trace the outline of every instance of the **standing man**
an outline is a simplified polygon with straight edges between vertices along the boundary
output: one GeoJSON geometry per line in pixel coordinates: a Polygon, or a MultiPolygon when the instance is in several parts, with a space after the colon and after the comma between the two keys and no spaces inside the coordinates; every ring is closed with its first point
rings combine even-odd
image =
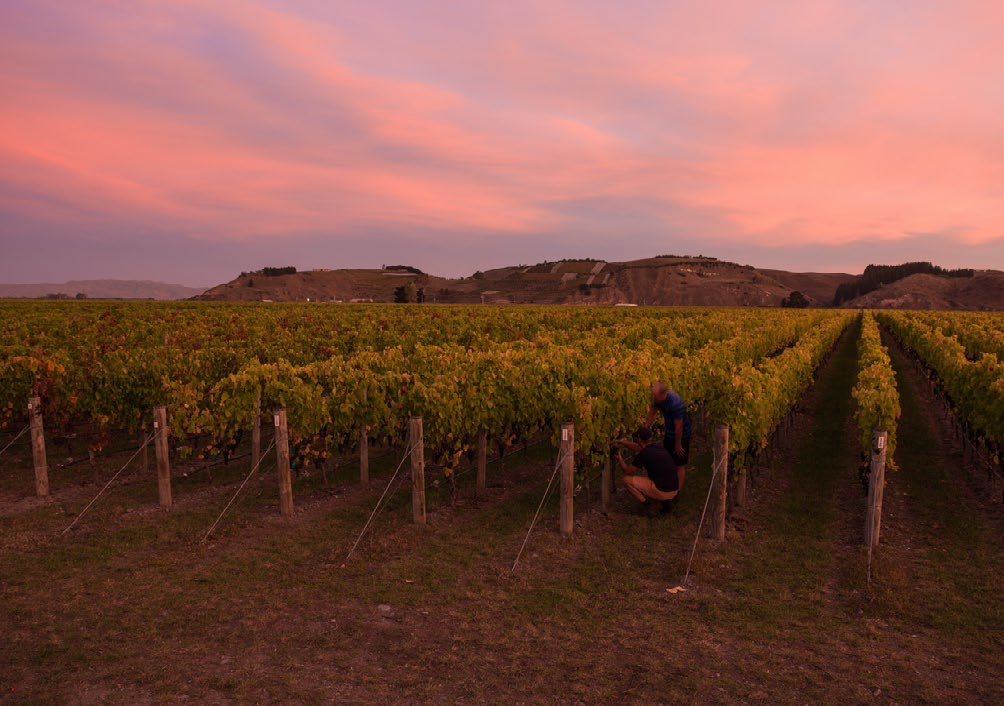
{"type": "Polygon", "coordinates": [[[652,433],[649,427],[640,427],[633,435],[633,441],[616,442],[620,445],[638,450],[631,465],[625,463],[621,450],[617,454],[617,460],[624,474],[623,483],[632,496],[642,503],[643,510],[648,507],[650,499],[661,502],[661,513],[667,513],[672,509],[673,501],[679,493],[679,485],[676,467],[671,455],[661,446],[652,443],[652,433]]]}
{"type": "Polygon", "coordinates": [[[663,445],[673,458],[677,468],[679,487],[682,488],[685,478],[689,452],[691,433],[691,424],[685,403],[681,397],[668,388],[665,383],[659,381],[652,384],[652,404],[646,420],[646,426],[651,427],[657,410],[663,413],[665,430],[663,445]]]}

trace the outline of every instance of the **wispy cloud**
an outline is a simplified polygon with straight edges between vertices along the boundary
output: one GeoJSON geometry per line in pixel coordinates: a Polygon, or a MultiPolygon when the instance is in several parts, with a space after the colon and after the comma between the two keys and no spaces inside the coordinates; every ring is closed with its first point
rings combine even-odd
{"type": "MultiPolygon", "coordinates": [[[[518,2],[487,4],[394,0],[352,3],[246,1],[65,3],[0,3],[0,212],[0,245],[18,238],[93,238],[127,252],[126,243],[151,232],[190,251],[224,242],[264,258],[291,252],[291,242],[308,243],[301,266],[338,265],[331,257],[377,263],[390,243],[405,244],[428,269],[457,273],[507,261],[530,261],[571,251],[614,259],[714,243],[718,255],[784,267],[787,252],[812,270],[836,267],[828,249],[871,242],[915,260],[916,233],[928,233],[923,251],[938,262],[956,256],[960,247],[981,248],[983,265],[1002,267],[1004,155],[1004,57],[998,39],[1004,32],[1004,13],[993,3],[806,3],[518,2]]],[[[0,278],[32,277],[31,266],[4,258],[0,278]]],[[[868,262],[862,247],[841,269],[858,269],[868,262]]],[[[217,279],[232,275],[232,263],[220,258],[217,279]]]]}

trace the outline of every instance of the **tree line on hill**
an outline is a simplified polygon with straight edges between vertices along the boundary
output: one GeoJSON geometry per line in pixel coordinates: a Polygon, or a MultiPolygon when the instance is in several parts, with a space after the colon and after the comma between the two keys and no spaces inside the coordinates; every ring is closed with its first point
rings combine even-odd
{"type": "Polygon", "coordinates": [[[843,302],[851,300],[899,280],[915,274],[928,274],[947,277],[972,277],[975,273],[973,269],[960,269],[950,270],[933,265],[929,262],[909,262],[898,265],[868,265],[860,276],[851,282],[840,284],[835,293],[833,305],[838,306],[843,302]]]}

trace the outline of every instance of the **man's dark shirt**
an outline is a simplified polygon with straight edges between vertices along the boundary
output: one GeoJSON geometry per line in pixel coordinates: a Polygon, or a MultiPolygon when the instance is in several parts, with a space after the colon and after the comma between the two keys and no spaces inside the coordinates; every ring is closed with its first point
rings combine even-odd
{"type": "Polygon", "coordinates": [[[668,451],[663,446],[656,444],[651,444],[637,453],[632,464],[636,467],[645,469],[649,477],[658,489],[664,492],[671,492],[679,489],[677,470],[676,465],[668,451]]]}
{"type": "Polygon", "coordinates": [[[680,396],[668,391],[665,400],[658,402],[653,401],[653,407],[660,410],[663,413],[665,422],[665,432],[667,436],[675,435],[675,429],[674,422],[678,419],[683,421],[682,438],[690,438],[691,434],[691,424],[689,416],[686,409],[686,405],[680,396]]]}

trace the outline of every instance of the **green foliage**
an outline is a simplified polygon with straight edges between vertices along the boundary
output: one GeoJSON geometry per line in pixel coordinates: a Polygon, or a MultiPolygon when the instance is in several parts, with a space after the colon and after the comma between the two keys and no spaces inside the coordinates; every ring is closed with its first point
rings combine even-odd
{"type": "Polygon", "coordinates": [[[858,425],[862,450],[870,449],[873,430],[882,429],[887,432],[887,449],[886,462],[889,467],[895,469],[894,455],[897,437],[897,422],[901,412],[895,374],[887,350],[882,343],[877,322],[871,312],[864,312],[861,316],[861,329],[858,345],[858,377],[852,395],[856,401],[855,418],[858,425]]]}
{"type": "Polygon", "coordinates": [[[264,267],[258,273],[264,276],[271,277],[285,275],[296,274],[297,268],[293,266],[287,266],[283,267],[264,267]]]}
{"type": "Polygon", "coordinates": [[[951,326],[961,333],[948,335],[937,323],[940,317],[930,317],[924,312],[882,311],[874,314],[908,349],[912,350],[929,369],[949,398],[961,420],[999,455],[1004,437],[1004,368],[995,352],[984,352],[996,349],[1004,323],[1004,314],[982,314],[959,316],[951,326]],[[973,347],[969,349],[959,340],[963,334],[973,347]]]}
{"type": "Polygon", "coordinates": [[[796,290],[791,292],[789,296],[782,300],[781,306],[784,308],[807,308],[810,303],[806,297],[799,291],[796,290]]]}
{"type": "Polygon", "coordinates": [[[416,285],[412,282],[408,282],[403,285],[399,286],[394,289],[394,303],[410,303],[416,301],[418,292],[416,285]]]}
{"type": "Polygon", "coordinates": [[[523,307],[519,308],[369,305],[320,308],[294,304],[132,303],[0,303],[2,361],[0,389],[0,423],[25,420],[27,396],[41,394],[47,421],[64,425],[93,420],[104,428],[134,431],[148,425],[153,405],[167,404],[175,441],[190,451],[224,446],[251,426],[259,402],[264,415],[279,407],[286,408],[291,440],[314,460],[355,445],[364,426],[375,443],[403,442],[410,415],[422,415],[430,460],[450,470],[475,443],[479,429],[507,445],[573,420],[580,467],[601,463],[610,440],[637,426],[648,410],[650,382],[665,379],[693,408],[705,406],[715,420],[733,424],[733,451],[760,446],[812,379],[814,368],[853,315],[830,311],[523,307]]]}

